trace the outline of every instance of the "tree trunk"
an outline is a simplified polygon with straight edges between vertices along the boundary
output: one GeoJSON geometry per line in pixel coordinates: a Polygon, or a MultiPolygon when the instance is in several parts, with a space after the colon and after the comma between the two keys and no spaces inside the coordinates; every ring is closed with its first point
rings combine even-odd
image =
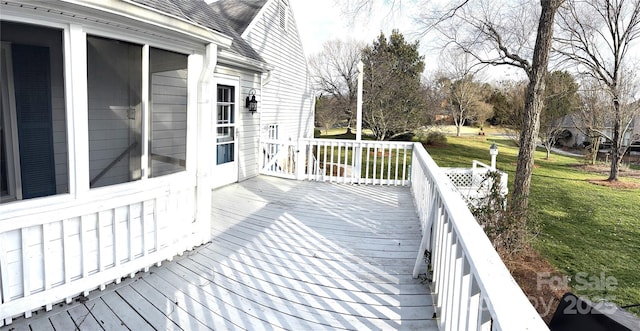
{"type": "Polygon", "coordinates": [[[598,138],[591,138],[591,149],[590,147],[591,153],[591,160],[590,160],[592,165],[595,165],[597,160],[597,155],[599,151],[600,137],[596,137],[598,138]]]}
{"type": "Polygon", "coordinates": [[[611,162],[610,173],[607,181],[618,181],[618,177],[621,157],[620,152],[622,143],[621,134],[621,123],[620,104],[619,100],[617,96],[615,96],[613,102],[614,100],[614,108],[615,116],[613,130],[613,139],[611,149],[611,162]]]}
{"type": "Polygon", "coordinates": [[[510,205],[512,211],[521,216],[520,221],[524,223],[527,207],[534,161],[534,154],[536,147],[536,140],[538,136],[540,120],[540,114],[543,107],[544,99],[545,81],[553,35],[554,17],[562,0],[541,0],[541,11],[531,68],[529,72],[529,83],[526,95],[523,126],[520,142],[512,201],[510,205]]]}
{"type": "Polygon", "coordinates": [[[456,125],[456,136],[459,137],[461,132],[461,128],[460,125],[456,125]]]}

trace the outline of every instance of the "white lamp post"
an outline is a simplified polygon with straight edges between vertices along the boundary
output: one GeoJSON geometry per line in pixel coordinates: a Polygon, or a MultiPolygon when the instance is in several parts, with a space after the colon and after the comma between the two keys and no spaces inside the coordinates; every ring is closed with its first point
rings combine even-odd
{"type": "Polygon", "coordinates": [[[492,144],[489,149],[489,150],[491,157],[491,169],[495,171],[496,169],[496,160],[498,153],[498,148],[496,144],[494,143],[492,143],[492,144]]]}
{"type": "Polygon", "coordinates": [[[362,129],[362,106],[363,72],[364,66],[362,61],[359,61],[357,66],[358,70],[357,95],[357,109],[356,140],[360,142],[362,135],[361,133],[362,129]]]}

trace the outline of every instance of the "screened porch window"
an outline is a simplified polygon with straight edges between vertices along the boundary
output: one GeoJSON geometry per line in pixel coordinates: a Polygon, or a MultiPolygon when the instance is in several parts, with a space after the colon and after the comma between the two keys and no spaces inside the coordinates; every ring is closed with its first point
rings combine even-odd
{"type": "Polygon", "coordinates": [[[142,116],[141,109],[142,72],[142,46],[111,39],[87,36],[88,113],[90,177],[90,184],[92,188],[133,181],[141,178],[141,149],[142,116]]]}
{"type": "Polygon", "coordinates": [[[63,49],[63,30],[32,25],[2,21],[0,26],[1,42],[0,76],[2,83],[0,89],[0,203],[47,196],[69,192],[69,183],[64,82],[63,49]]]}
{"type": "Polygon", "coordinates": [[[186,170],[187,105],[187,55],[149,47],[148,58],[143,57],[144,46],[117,40],[93,36],[87,36],[87,49],[89,117],[89,134],[90,186],[93,188],[135,181],[145,176],[155,177],[186,170]],[[143,99],[142,94],[144,81],[148,81],[148,90],[149,109],[145,110],[142,106],[143,99]],[[144,143],[148,143],[148,164],[142,164],[143,148],[144,143]],[[148,124],[148,138],[143,137],[143,124],[146,120],[148,124]],[[149,70],[143,72],[143,65],[147,60],[149,70]],[[142,80],[146,74],[148,79],[142,80]],[[146,175],[144,169],[148,170],[146,175]]]}
{"type": "Polygon", "coordinates": [[[151,85],[150,94],[151,115],[150,132],[150,156],[149,160],[150,176],[154,177],[173,173],[185,170],[186,160],[187,112],[187,56],[185,55],[159,49],[151,48],[150,53],[150,81],[151,85]]]}

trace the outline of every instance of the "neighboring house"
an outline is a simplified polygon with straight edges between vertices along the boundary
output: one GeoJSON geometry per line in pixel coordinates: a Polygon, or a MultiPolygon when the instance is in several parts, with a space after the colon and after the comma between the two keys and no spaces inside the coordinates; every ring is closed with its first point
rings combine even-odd
{"type": "Polygon", "coordinates": [[[46,307],[105,286],[210,240],[210,189],[256,176],[260,172],[261,140],[266,137],[295,138],[312,136],[313,103],[303,54],[291,9],[284,0],[257,1],[253,17],[240,34],[236,22],[199,0],[62,0],[58,1],[4,1],[0,4],[1,62],[0,171],[0,326],[11,322],[11,317],[46,307]],[[244,104],[248,96],[257,99],[257,111],[251,113],[244,104]]]}
{"type": "MultiPolygon", "coordinates": [[[[575,113],[564,116],[560,121],[559,127],[569,133],[564,135],[558,142],[561,146],[570,147],[583,146],[590,143],[589,137],[585,134],[586,129],[582,123],[582,119],[575,113]]],[[[624,146],[630,145],[634,148],[640,144],[640,116],[635,116],[624,136],[623,141],[624,146]]],[[[612,135],[612,131],[611,127],[605,127],[604,132],[609,135],[612,135]]],[[[601,142],[605,147],[611,145],[602,137],[601,142]]]]}

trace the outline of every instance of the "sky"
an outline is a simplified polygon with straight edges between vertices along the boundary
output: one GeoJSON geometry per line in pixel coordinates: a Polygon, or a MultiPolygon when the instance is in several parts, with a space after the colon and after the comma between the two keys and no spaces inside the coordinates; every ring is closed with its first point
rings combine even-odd
{"type": "Polygon", "coordinates": [[[333,0],[290,0],[291,6],[294,12],[295,17],[305,53],[308,56],[320,52],[322,48],[322,44],[327,41],[337,39],[345,40],[349,38],[362,41],[368,44],[372,42],[379,34],[382,30],[388,37],[393,28],[399,28],[402,33],[407,32],[409,24],[408,19],[400,20],[396,20],[389,18],[388,11],[379,10],[366,22],[358,21],[357,23],[350,26],[349,21],[342,13],[340,8],[335,4],[333,0]],[[398,21],[402,21],[405,27],[399,26],[398,21]]]}
{"type": "MultiPolygon", "coordinates": [[[[293,11],[304,50],[307,58],[321,51],[324,42],[337,39],[345,40],[349,38],[365,42],[370,45],[382,30],[387,37],[395,27],[403,34],[406,40],[413,41],[416,37],[416,30],[412,27],[413,21],[409,13],[419,9],[411,8],[411,1],[402,2],[402,10],[395,12],[394,16],[389,16],[389,9],[381,6],[365,21],[361,19],[354,24],[349,24],[350,20],[343,15],[339,6],[335,4],[333,0],[290,0],[290,4],[293,11]]],[[[425,75],[433,74],[437,70],[440,63],[440,50],[426,46],[433,44],[425,37],[421,37],[419,53],[425,56],[425,75]]],[[[491,67],[483,71],[482,78],[491,81],[499,81],[505,79],[522,79],[519,70],[504,66],[499,67],[491,67]]],[[[381,3],[383,0],[373,0],[381,3]]]]}

